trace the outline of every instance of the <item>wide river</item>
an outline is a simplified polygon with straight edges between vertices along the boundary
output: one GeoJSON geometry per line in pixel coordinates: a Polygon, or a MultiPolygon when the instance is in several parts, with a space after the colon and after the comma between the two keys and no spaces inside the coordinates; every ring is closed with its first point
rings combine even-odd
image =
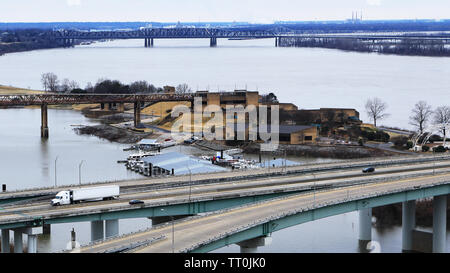
{"type": "MultiPolygon", "coordinates": [[[[390,117],[382,122],[387,125],[408,128],[408,118],[412,107],[417,100],[426,100],[434,106],[449,102],[450,58],[440,58],[385,56],[320,49],[274,48],[274,40],[242,41],[218,40],[218,48],[208,48],[208,40],[155,40],[155,48],[144,48],[141,40],[129,40],[100,43],[67,49],[42,50],[22,53],[9,54],[0,57],[0,84],[37,89],[41,89],[40,76],[46,72],[56,73],[59,77],[77,81],[82,87],[89,82],[95,83],[99,78],[117,79],[127,83],[137,80],[146,80],[157,86],[187,83],[195,90],[208,89],[212,91],[240,89],[257,90],[263,93],[274,92],[282,102],[293,102],[301,108],[334,107],[351,107],[359,110],[365,120],[364,105],[367,98],[376,96],[388,101],[390,117]]],[[[49,109],[50,138],[44,142],[40,138],[40,109],[0,109],[0,135],[1,169],[0,184],[6,184],[9,190],[58,185],[120,180],[140,178],[134,173],[128,171],[115,161],[126,158],[127,153],[122,149],[129,146],[109,142],[93,137],[76,135],[73,129],[75,125],[87,125],[98,124],[96,120],[85,118],[79,112],[49,109]]],[[[263,252],[358,252],[358,221],[356,213],[349,213],[289,228],[273,234],[273,243],[259,250],[263,252]]],[[[83,244],[90,241],[89,223],[52,225],[51,236],[38,236],[38,252],[58,251],[64,249],[70,237],[70,229],[75,228],[78,241],[83,244]]],[[[380,242],[382,252],[401,252],[401,227],[394,226],[385,229],[374,228],[374,240],[380,242]]],[[[120,234],[150,227],[152,222],[147,219],[120,220],[120,234]]],[[[240,249],[234,245],[215,252],[236,252],[240,249]]],[[[299,158],[301,162],[311,161],[299,158]]]]}
{"type": "Polygon", "coordinates": [[[23,53],[8,54],[0,58],[0,84],[41,89],[40,75],[48,71],[58,75],[60,79],[67,78],[78,82],[82,88],[89,82],[95,84],[99,78],[117,79],[125,83],[140,80],[146,80],[156,86],[175,85],[186,82],[193,90],[228,91],[239,89],[257,90],[261,93],[275,92],[281,102],[292,102],[302,109],[326,107],[341,107],[356,108],[364,121],[370,122],[363,108],[368,98],[378,97],[387,102],[389,117],[378,124],[410,129],[409,117],[416,101],[424,100],[435,107],[450,103],[450,93],[447,88],[450,84],[450,58],[417,57],[348,52],[324,49],[296,48],[275,48],[273,39],[238,41],[218,40],[218,48],[209,48],[209,40],[192,40],[155,40],[155,48],[144,48],[144,40],[119,40],[65,49],[42,50],[23,53]]]}

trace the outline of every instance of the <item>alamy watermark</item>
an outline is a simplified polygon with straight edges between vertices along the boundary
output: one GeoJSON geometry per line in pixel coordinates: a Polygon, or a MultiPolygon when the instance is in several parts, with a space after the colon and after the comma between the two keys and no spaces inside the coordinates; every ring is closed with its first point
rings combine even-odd
{"type": "Polygon", "coordinates": [[[264,143],[261,144],[261,151],[274,151],[278,148],[279,142],[279,105],[270,105],[270,114],[267,105],[248,105],[245,107],[239,104],[229,104],[224,107],[214,104],[203,105],[203,101],[201,97],[195,97],[192,109],[185,105],[177,105],[172,109],[171,116],[175,121],[172,126],[171,131],[172,138],[176,140],[180,140],[180,138],[193,137],[204,138],[209,141],[214,140],[260,141],[264,143]]]}

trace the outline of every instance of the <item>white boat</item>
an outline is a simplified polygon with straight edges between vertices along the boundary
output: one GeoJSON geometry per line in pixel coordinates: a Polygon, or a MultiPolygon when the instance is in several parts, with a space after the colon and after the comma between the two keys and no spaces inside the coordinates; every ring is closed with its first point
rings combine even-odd
{"type": "Polygon", "coordinates": [[[144,157],[153,156],[160,154],[161,153],[155,152],[144,152],[140,151],[140,152],[132,154],[129,155],[127,159],[130,160],[138,160],[144,157]]]}

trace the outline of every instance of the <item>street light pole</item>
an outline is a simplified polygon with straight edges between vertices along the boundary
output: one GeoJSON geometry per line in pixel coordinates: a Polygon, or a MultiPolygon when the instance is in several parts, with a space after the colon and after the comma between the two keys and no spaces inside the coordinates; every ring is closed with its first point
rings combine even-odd
{"type": "Polygon", "coordinates": [[[79,184],[81,187],[81,167],[84,162],[84,160],[82,160],[79,165],[79,184]]]}
{"type": "Polygon", "coordinates": [[[314,182],[313,197],[313,208],[315,208],[315,201],[316,197],[315,199],[316,185],[316,177],[314,173],[312,173],[313,177],[314,177],[314,181],[313,184],[314,182]]]}
{"type": "Polygon", "coordinates": [[[166,210],[162,209],[160,210],[165,213],[165,214],[171,218],[172,224],[172,253],[174,253],[174,217],[172,215],[168,215],[165,211],[166,210]]]}
{"type": "Polygon", "coordinates": [[[191,170],[189,166],[189,162],[187,167],[189,171],[189,204],[191,201],[192,185],[192,175],[191,170]]]}
{"type": "Polygon", "coordinates": [[[56,163],[57,163],[58,156],[56,156],[55,161],[55,189],[57,186],[57,167],[56,163]]]}

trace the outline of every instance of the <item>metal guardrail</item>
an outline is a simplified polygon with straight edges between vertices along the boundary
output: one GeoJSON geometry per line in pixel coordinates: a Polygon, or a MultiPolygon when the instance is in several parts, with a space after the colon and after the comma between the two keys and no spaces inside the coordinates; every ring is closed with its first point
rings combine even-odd
{"type": "MultiPolygon", "coordinates": [[[[282,167],[268,168],[266,172],[262,172],[259,171],[262,169],[250,170],[237,170],[232,173],[242,172],[244,174],[240,176],[235,176],[228,178],[214,178],[189,181],[189,175],[181,175],[176,177],[181,179],[179,181],[159,183],[153,186],[157,189],[166,188],[167,184],[171,184],[171,187],[176,187],[203,184],[206,183],[217,183],[235,180],[254,179],[273,176],[282,176],[292,174],[302,174],[321,171],[346,169],[359,168],[371,166],[387,166],[403,164],[408,164],[446,160],[450,160],[450,156],[409,156],[382,158],[375,158],[360,163],[353,160],[334,161],[327,163],[319,163],[300,165],[282,167]],[[339,166],[327,167],[334,164],[339,164],[339,166]],[[257,173],[253,173],[253,172],[261,172],[257,173]]],[[[123,183],[137,181],[141,181],[144,179],[134,179],[132,180],[114,180],[98,182],[83,183],[83,186],[91,186],[110,183],[123,183]]],[[[56,193],[54,186],[45,188],[34,188],[11,191],[7,191],[6,194],[17,194],[34,190],[48,190],[52,193],[56,193]]],[[[74,187],[79,187],[78,184],[63,185],[58,189],[74,187]]],[[[124,186],[124,188],[128,188],[145,186],[149,185],[134,185],[130,186],[124,186]]],[[[154,178],[146,178],[145,180],[150,182],[154,178]]],[[[5,193],[0,193],[0,200],[3,194],[5,193]]],[[[49,194],[48,192],[44,194],[49,194]]]]}

